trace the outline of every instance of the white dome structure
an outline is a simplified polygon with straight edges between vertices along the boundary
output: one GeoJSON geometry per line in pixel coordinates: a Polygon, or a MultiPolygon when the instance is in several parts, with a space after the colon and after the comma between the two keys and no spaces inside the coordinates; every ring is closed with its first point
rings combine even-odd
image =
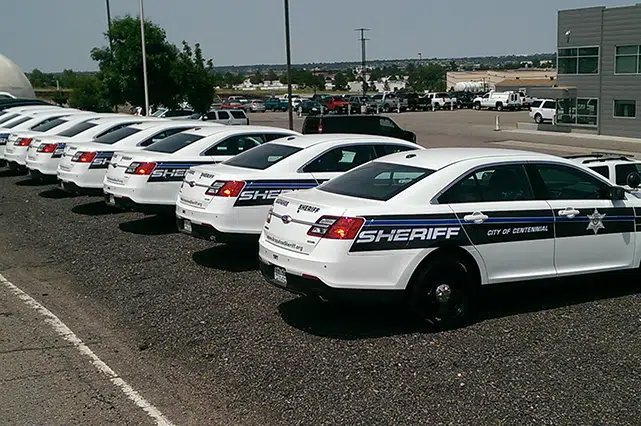
{"type": "Polygon", "coordinates": [[[35,99],[35,93],[28,79],[19,67],[12,61],[6,57],[0,54],[0,92],[7,92],[18,98],[31,98],[35,99]]]}

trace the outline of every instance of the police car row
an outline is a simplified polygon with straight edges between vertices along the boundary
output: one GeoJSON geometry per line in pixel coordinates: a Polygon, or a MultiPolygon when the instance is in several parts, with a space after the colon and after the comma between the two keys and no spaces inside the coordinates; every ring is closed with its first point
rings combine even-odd
{"type": "MultiPolygon", "coordinates": [[[[269,282],[287,290],[328,299],[343,294],[369,292],[389,297],[400,296],[422,322],[443,327],[458,325],[469,316],[479,285],[637,268],[641,258],[641,201],[636,196],[641,180],[638,161],[607,154],[567,158],[521,151],[493,149],[425,149],[406,141],[362,135],[302,135],[282,129],[249,126],[240,130],[218,125],[186,124],[187,129],[174,127],[176,122],[146,122],[136,117],[136,123],[127,123],[89,142],[68,143],[61,154],[56,171],[66,189],[102,189],[109,204],[144,211],[175,210],[180,230],[191,235],[226,242],[258,235],[261,272],[269,282]]],[[[34,148],[53,143],[58,136],[39,136],[34,148]]]]}

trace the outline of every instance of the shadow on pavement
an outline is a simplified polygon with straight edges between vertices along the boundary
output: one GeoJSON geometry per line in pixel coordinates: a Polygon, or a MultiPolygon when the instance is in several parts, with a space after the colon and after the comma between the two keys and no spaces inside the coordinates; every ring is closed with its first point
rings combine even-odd
{"type": "Polygon", "coordinates": [[[95,201],[97,202],[92,202],[75,206],[72,208],[72,212],[78,214],[90,216],[94,216],[109,215],[114,214],[125,213],[125,211],[112,207],[104,203],[104,201],[95,201]]]}
{"type": "Polygon", "coordinates": [[[52,185],[54,182],[29,178],[19,181],[18,180],[15,184],[18,186],[31,187],[35,187],[52,185]]]}
{"type": "Polygon", "coordinates": [[[136,220],[124,222],[119,224],[119,229],[122,231],[139,235],[144,235],[153,236],[174,234],[179,232],[176,226],[175,219],[169,216],[153,215],[154,216],[149,216],[136,220]]]}
{"type": "MultiPolygon", "coordinates": [[[[500,318],[527,313],[543,311],[601,300],[621,297],[641,292],[638,276],[630,272],[587,276],[535,282],[503,284],[483,288],[479,295],[477,313],[470,323],[478,323],[490,319],[500,318]]],[[[414,323],[400,305],[391,303],[385,306],[359,303],[323,303],[311,297],[299,297],[283,303],[278,307],[281,317],[291,326],[314,335],[345,340],[351,340],[398,335],[421,331],[420,326],[414,323]]]]}
{"type": "Polygon", "coordinates": [[[217,269],[230,272],[242,272],[258,270],[258,250],[257,245],[227,245],[221,244],[208,249],[196,252],[192,255],[192,259],[198,264],[205,267],[217,269]]]}
{"type": "Polygon", "coordinates": [[[0,171],[0,178],[6,177],[10,177],[23,176],[27,174],[24,172],[8,169],[6,170],[4,170],[0,171]]]}
{"type": "Polygon", "coordinates": [[[74,198],[79,197],[79,195],[70,193],[64,191],[59,188],[53,188],[39,193],[38,195],[43,198],[50,199],[59,199],[74,198]]]}

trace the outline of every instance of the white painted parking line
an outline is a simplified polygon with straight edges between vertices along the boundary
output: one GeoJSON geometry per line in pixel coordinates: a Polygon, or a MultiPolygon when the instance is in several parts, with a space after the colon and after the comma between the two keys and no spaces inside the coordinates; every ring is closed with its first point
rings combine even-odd
{"type": "MultiPolygon", "coordinates": [[[[492,142],[488,143],[492,145],[497,145],[515,148],[519,148],[539,151],[540,150],[544,150],[564,152],[570,153],[587,154],[600,151],[598,148],[587,148],[572,146],[550,144],[531,142],[512,140],[506,140],[508,141],[492,142]]],[[[640,152],[629,152],[613,150],[606,150],[609,152],[615,152],[622,155],[634,156],[638,156],[640,152]]]]}
{"type": "Polygon", "coordinates": [[[132,387],[104,362],[69,328],[54,314],[41,304],[19,288],[10,282],[0,274],[0,283],[25,304],[39,314],[44,317],[45,322],[51,326],[55,332],[68,342],[70,342],[81,354],[87,356],[95,368],[100,372],[107,376],[111,382],[121,390],[125,395],[129,399],[145,412],[158,426],[174,426],[159,410],[147,401],[132,387]]]}

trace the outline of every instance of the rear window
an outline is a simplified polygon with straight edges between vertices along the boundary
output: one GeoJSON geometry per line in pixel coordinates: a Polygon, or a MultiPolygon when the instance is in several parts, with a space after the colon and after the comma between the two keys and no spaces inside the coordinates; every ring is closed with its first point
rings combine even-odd
{"type": "Polygon", "coordinates": [[[542,101],[538,100],[537,101],[533,101],[531,105],[532,108],[536,108],[540,107],[540,106],[542,103],[542,101]]]}
{"type": "Polygon", "coordinates": [[[13,113],[15,114],[10,114],[2,117],[1,119],[0,117],[0,124],[13,119],[17,117],[18,117],[19,114],[17,114],[13,113]]]}
{"type": "Polygon", "coordinates": [[[23,117],[3,127],[8,128],[12,128],[16,127],[16,126],[24,123],[32,119],[31,117],[23,117]]]}
{"type": "Polygon", "coordinates": [[[615,167],[616,171],[616,184],[621,186],[627,185],[627,178],[630,173],[641,173],[641,164],[622,164],[615,167]]]}
{"type": "Polygon", "coordinates": [[[52,129],[66,122],[67,122],[67,120],[63,118],[54,118],[56,119],[52,119],[46,120],[34,126],[29,129],[38,132],[44,132],[52,129]]]}
{"type": "Polygon", "coordinates": [[[124,127],[112,132],[103,135],[95,139],[95,141],[101,143],[110,145],[115,143],[127,137],[139,132],[141,130],[130,127],[124,127]]]}
{"type": "Polygon", "coordinates": [[[161,140],[144,149],[143,150],[166,153],[174,153],[203,138],[205,136],[196,135],[189,133],[177,133],[161,140]]]}
{"type": "Polygon", "coordinates": [[[231,114],[234,118],[238,119],[242,119],[246,118],[246,116],[243,111],[230,111],[231,114]]]}
{"type": "Polygon", "coordinates": [[[358,168],[332,179],[318,187],[319,190],[331,193],[359,198],[386,201],[398,194],[417,182],[433,173],[433,170],[382,162],[370,162],[358,168]]]}
{"type": "Polygon", "coordinates": [[[97,124],[92,123],[88,122],[83,122],[75,125],[66,130],[59,133],[57,134],[60,136],[68,137],[72,137],[77,135],[96,126],[97,124]]]}
{"type": "Polygon", "coordinates": [[[554,101],[547,101],[543,104],[543,108],[548,109],[556,109],[556,102],[554,101]]]}
{"type": "Polygon", "coordinates": [[[301,150],[301,148],[273,143],[267,143],[253,148],[234,157],[224,162],[225,164],[237,167],[261,170],[264,170],[301,150]]]}

